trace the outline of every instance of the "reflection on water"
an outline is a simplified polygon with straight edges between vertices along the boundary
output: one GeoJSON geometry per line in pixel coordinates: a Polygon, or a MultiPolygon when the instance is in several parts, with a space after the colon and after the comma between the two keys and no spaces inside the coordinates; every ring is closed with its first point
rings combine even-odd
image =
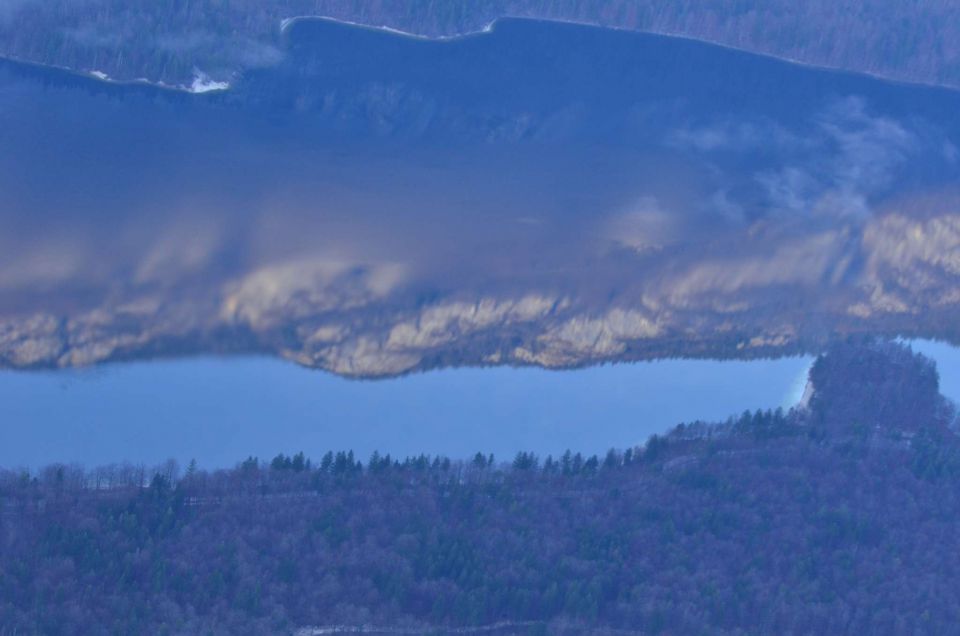
{"type": "Polygon", "coordinates": [[[265,457],[302,450],[315,457],[330,449],[355,449],[364,460],[374,449],[396,455],[431,453],[467,458],[479,450],[507,460],[522,449],[557,455],[568,448],[594,454],[638,444],[682,421],[722,419],[745,409],[787,407],[796,402],[796,379],[806,374],[809,358],[749,361],[668,360],[651,363],[611,365],[575,371],[506,368],[445,370],[374,382],[348,380],[267,358],[205,358],[108,366],[94,370],[0,374],[0,466],[37,466],[56,461],[77,461],[92,466],[122,459],[154,464],[172,457],[185,464],[192,458],[207,467],[227,467],[250,455],[265,457]]]}
{"type": "Polygon", "coordinates": [[[185,95],[143,86],[120,86],[7,63],[0,67],[0,362],[11,367],[60,367],[162,355],[228,352],[271,354],[350,376],[375,377],[444,366],[518,364],[557,367],[666,356],[749,357],[815,351],[835,333],[863,331],[953,337],[960,300],[960,219],[957,197],[960,94],[811,69],[695,43],[579,26],[507,20],[485,34],[436,43],[321,21],[304,21],[288,29],[287,54],[277,65],[250,73],[221,95],[185,95]]]}

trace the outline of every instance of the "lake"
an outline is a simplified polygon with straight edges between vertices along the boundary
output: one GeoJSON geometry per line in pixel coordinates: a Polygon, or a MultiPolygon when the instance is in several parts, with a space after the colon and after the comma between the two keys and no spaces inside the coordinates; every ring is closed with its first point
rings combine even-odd
{"type": "Polygon", "coordinates": [[[37,466],[56,461],[94,465],[124,460],[153,464],[172,457],[184,464],[194,457],[204,467],[227,467],[251,454],[262,458],[301,450],[316,458],[329,449],[353,449],[364,459],[374,450],[399,456],[424,452],[465,458],[480,450],[507,459],[522,449],[557,455],[568,448],[590,454],[635,445],[681,421],[721,419],[745,409],[787,407],[799,400],[810,358],[746,361],[670,360],[646,363],[608,365],[573,371],[551,371],[533,368],[450,369],[379,381],[355,381],[268,358],[207,358],[111,365],[95,369],[28,373],[7,371],[0,374],[0,466],[37,466]]]}
{"type": "MultiPolygon", "coordinates": [[[[798,357],[751,361],[675,360],[601,366],[571,371],[552,371],[535,368],[472,368],[450,369],[379,381],[351,380],[270,358],[228,358],[206,357],[111,365],[91,369],[31,373],[3,371],[0,380],[0,466],[40,466],[52,462],[111,463],[120,459],[150,464],[173,458],[184,464],[195,458],[203,467],[228,467],[251,454],[263,458],[302,450],[314,458],[329,450],[353,449],[363,460],[374,450],[399,456],[424,452],[465,458],[480,450],[507,459],[522,449],[555,456],[567,449],[595,454],[640,443],[682,421],[719,420],[747,409],[789,407],[799,401],[812,357],[798,357]]],[[[913,341],[913,348],[937,361],[943,394],[960,402],[960,349],[941,342],[913,341]]]]}

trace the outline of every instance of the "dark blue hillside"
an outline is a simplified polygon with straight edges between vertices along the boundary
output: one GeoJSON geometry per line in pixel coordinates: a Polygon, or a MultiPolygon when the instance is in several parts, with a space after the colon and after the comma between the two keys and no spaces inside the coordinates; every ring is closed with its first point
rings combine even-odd
{"type": "Polygon", "coordinates": [[[728,119],[773,121],[789,128],[810,126],[811,116],[839,100],[857,96],[877,115],[923,123],[948,139],[957,137],[960,93],[952,90],[891,82],[856,74],[814,68],[691,40],[563,23],[522,19],[500,19],[488,31],[446,40],[429,40],[322,19],[304,19],[291,24],[285,34],[287,56],[278,66],[246,72],[229,91],[195,95],[171,88],[135,83],[115,84],[59,69],[0,59],[0,92],[17,91],[22,99],[32,86],[75,91],[110,101],[168,102],[190,108],[247,109],[272,119],[300,119],[359,135],[421,134],[437,137],[454,134],[493,140],[527,138],[617,140],[661,139],[666,126],[728,119]]]}
{"type": "MultiPolygon", "coordinates": [[[[693,41],[561,23],[512,19],[498,21],[490,31],[448,40],[427,40],[320,19],[295,22],[286,30],[287,57],[277,66],[247,73],[228,91],[198,95],[141,84],[112,84],[65,71],[0,61],[0,186],[13,199],[9,209],[39,208],[35,202],[63,195],[59,210],[71,206],[94,213],[121,205],[130,212],[143,206],[125,201],[124,189],[157,200],[189,183],[250,199],[260,184],[271,190],[278,179],[297,181],[301,165],[328,172],[311,153],[387,140],[397,141],[400,156],[422,149],[476,157],[490,147],[528,141],[532,157],[505,176],[515,184],[546,178],[568,184],[585,176],[582,171],[569,172],[571,163],[608,166],[590,174],[616,178],[603,188],[623,200],[651,197],[676,210],[741,222],[779,210],[806,215],[814,206],[849,207],[857,213],[891,197],[944,190],[958,181],[960,93],[807,67],[693,41]],[[535,169],[535,165],[562,159],[566,166],[535,169]],[[546,155],[529,142],[551,142],[546,155]],[[101,201],[109,190],[114,201],[101,201]]],[[[589,208],[600,184],[586,184],[566,197],[570,209],[589,208]]],[[[367,172],[368,159],[337,160],[335,172],[353,174],[351,161],[367,172]]],[[[490,165],[490,183],[504,183],[495,158],[490,165]]]]}
{"type": "Polygon", "coordinates": [[[360,128],[372,118],[392,116],[393,132],[410,129],[481,134],[507,122],[524,122],[527,136],[607,137],[626,134],[640,138],[660,135],[662,124],[685,120],[759,117],[799,126],[824,105],[855,94],[890,117],[922,118],[937,123],[945,130],[956,131],[954,115],[960,107],[960,94],[950,90],[898,84],[859,75],[812,68],[690,40],[543,21],[503,18],[490,31],[448,40],[427,40],[320,19],[294,22],[287,31],[288,56],[281,66],[247,73],[235,98],[274,107],[323,114],[342,125],[360,128]]]}

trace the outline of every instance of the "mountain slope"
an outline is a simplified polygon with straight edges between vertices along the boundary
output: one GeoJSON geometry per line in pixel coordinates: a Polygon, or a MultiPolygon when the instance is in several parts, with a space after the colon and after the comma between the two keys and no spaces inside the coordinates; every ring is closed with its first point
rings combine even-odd
{"type": "Polygon", "coordinates": [[[955,85],[960,84],[958,9],[955,3],[929,0],[907,3],[861,0],[797,2],[765,2],[733,0],[706,3],[687,0],[669,3],[631,0],[453,0],[438,3],[425,0],[384,0],[374,3],[358,0],[287,0],[265,3],[248,0],[228,3],[160,1],[133,5],[122,0],[101,0],[97,2],[10,0],[0,5],[0,55],[82,70],[98,70],[120,79],[145,78],[190,86],[198,68],[224,81],[237,71],[273,64],[282,56],[278,30],[283,19],[305,15],[326,16],[373,25],[383,25],[428,36],[444,36],[477,31],[498,17],[517,16],[555,19],[659,33],[676,34],[823,66],[873,73],[900,80],[955,85]]]}
{"type": "Polygon", "coordinates": [[[139,84],[121,85],[56,69],[7,62],[0,67],[2,215],[17,232],[0,249],[0,360],[13,367],[71,366],[150,355],[216,351],[265,352],[350,376],[384,376],[444,366],[521,363],[560,367],[678,355],[745,357],[819,351],[832,337],[851,332],[956,339],[960,237],[955,184],[960,174],[960,96],[956,91],[891,83],[859,75],[814,69],[693,41],[567,24],[509,18],[487,32],[438,42],[324,20],[299,20],[286,31],[284,63],[243,74],[229,90],[199,95],[139,84]]]}

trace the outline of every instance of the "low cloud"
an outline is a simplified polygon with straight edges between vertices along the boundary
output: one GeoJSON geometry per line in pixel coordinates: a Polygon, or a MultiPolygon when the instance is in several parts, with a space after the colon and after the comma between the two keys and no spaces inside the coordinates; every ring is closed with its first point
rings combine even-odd
{"type": "MultiPolygon", "coordinates": [[[[875,199],[890,190],[902,168],[911,160],[922,153],[941,155],[948,162],[957,152],[949,142],[893,118],[874,114],[865,100],[858,96],[835,101],[807,119],[803,129],[791,130],[774,121],[744,122],[725,120],[704,126],[681,128],[666,135],[665,145],[700,156],[721,179],[729,179],[722,154],[740,156],[746,165],[754,163],[753,184],[759,189],[763,199],[759,205],[754,201],[755,216],[777,215],[791,217],[830,216],[851,219],[863,219],[872,213],[875,199]]],[[[725,215],[739,208],[743,212],[745,203],[723,191],[723,197],[716,200],[725,215]]]]}
{"type": "Polygon", "coordinates": [[[820,118],[820,126],[826,135],[826,156],[831,158],[827,163],[827,170],[823,177],[830,189],[838,193],[840,199],[865,200],[875,193],[885,189],[894,178],[896,171],[920,149],[920,141],[917,135],[910,131],[901,123],[886,117],[870,115],[863,99],[851,97],[836,103],[820,118]]]}
{"type": "Polygon", "coordinates": [[[679,215],[673,215],[663,209],[656,198],[649,196],[642,196],[626,209],[613,215],[607,222],[601,231],[603,237],[625,247],[640,251],[659,248],[683,238],[683,223],[679,215]]]}
{"type": "Polygon", "coordinates": [[[774,147],[781,151],[804,146],[806,142],[776,122],[770,121],[749,122],[725,120],[704,126],[688,127],[678,129],[668,134],[665,141],[668,146],[701,152],[749,152],[774,147]]]}

